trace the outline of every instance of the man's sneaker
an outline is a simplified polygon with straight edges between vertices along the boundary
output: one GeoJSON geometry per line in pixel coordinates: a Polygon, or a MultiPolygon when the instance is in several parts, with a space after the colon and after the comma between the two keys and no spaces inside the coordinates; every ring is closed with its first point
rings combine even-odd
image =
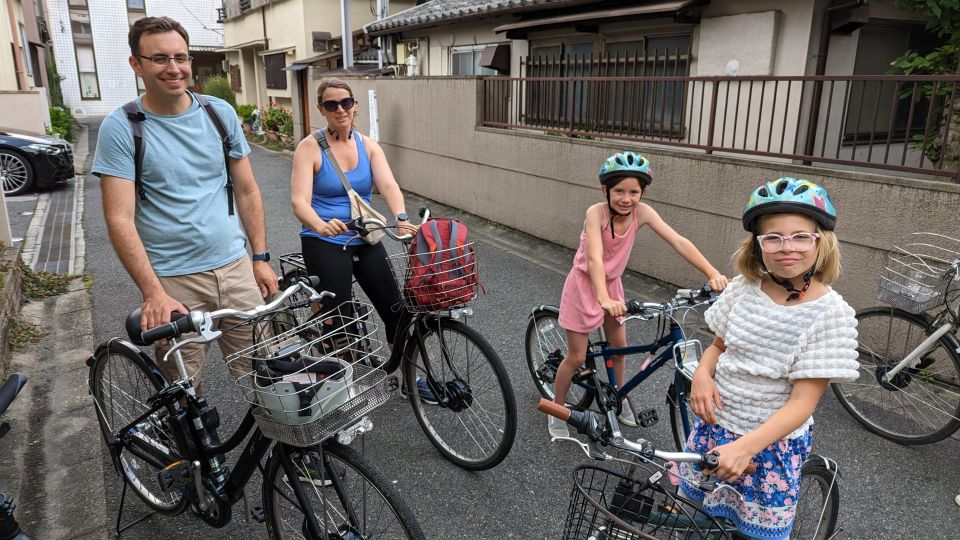
{"type": "Polygon", "coordinates": [[[569,437],[569,431],[566,422],[557,418],[552,416],[548,416],[548,431],[551,437],[554,438],[569,437]]]}
{"type": "MultiPolygon", "coordinates": [[[[418,377],[416,381],[416,384],[419,396],[421,402],[428,405],[438,405],[438,400],[432,391],[424,378],[418,377]]],[[[409,395],[405,384],[401,386],[401,395],[409,399],[409,395]]]]}
{"type": "Polygon", "coordinates": [[[635,415],[628,399],[624,398],[621,405],[622,405],[620,414],[618,415],[618,419],[627,426],[636,427],[638,423],[635,415]]]}

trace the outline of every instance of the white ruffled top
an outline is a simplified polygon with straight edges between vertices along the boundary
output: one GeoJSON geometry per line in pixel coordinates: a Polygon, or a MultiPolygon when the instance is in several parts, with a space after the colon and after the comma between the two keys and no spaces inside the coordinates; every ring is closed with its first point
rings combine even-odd
{"type": "MultiPolygon", "coordinates": [[[[854,310],[832,289],[816,300],[789,306],[778,305],[761,290],[759,282],[752,282],[739,275],[733,279],[714,304],[705,312],[705,319],[711,330],[725,342],[726,351],[720,355],[716,368],[715,379],[724,408],[717,412],[718,425],[741,436],[756,429],[787,402],[795,380],[809,378],[826,378],[835,381],[856,380],[858,365],[856,320],[854,310]]],[[[786,437],[790,439],[802,436],[813,422],[813,416],[786,437]]]]}

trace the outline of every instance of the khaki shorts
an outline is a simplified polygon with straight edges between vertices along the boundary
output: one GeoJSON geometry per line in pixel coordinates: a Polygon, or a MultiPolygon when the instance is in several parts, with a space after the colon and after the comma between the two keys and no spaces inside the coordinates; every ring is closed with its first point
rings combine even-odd
{"type": "MultiPolygon", "coordinates": [[[[162,286],[168,295],[184,304],[188,309],[207,311],[226,309],[248,310],[265,302],[253,274],[252,263],[246,255],[235,261],[216,269],[182,276],[159,277],[162,286]]],[[[194,385],[199,387],[209,344],[189,344],[180,349],[187,373],[194,378],[194,385]]],[[[252,326],[241,326],[222,335],[218,342],[224,358],[253,345],[252,326]]],[[[155,350],[158,365],[169,381],[180,379],[180,374],[174,358],[167,362],[162,361],[163,356],[169,349],[169,345],[156,345],[155,350]]],[[[229,327],[242,321],[237,318],[227,317],[215,322],[214,328],[229,327]]],[[[247,364],[231,366],[231,373],[237,378],[241,376],[247,364]]],[[[190,334],[183,337],[190,337],[196,334],[190,334]]]]}

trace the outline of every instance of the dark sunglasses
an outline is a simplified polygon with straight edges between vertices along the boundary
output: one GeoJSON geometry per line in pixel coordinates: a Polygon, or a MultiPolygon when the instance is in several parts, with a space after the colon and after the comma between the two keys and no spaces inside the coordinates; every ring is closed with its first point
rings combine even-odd
{"type": "Polygon", "coordinates": [[[327,111],[332,113],[337,111],[338,107],[342,107],[344,111],[348,111],[354,107],[356,103],[355,97],[348,97],[340,100],[326,100],[321,102],[321,106],[327,111]]]}

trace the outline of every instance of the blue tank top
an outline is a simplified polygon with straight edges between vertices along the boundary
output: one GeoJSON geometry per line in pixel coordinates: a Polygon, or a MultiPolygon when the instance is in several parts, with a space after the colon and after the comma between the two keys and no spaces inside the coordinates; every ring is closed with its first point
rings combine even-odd
{"type": "MultiPolygon", "coordinates": [[[[346,223],[352,218],[349,198],[334,168],[323,153],[320,170],[314,175],[311,206],[320,218],[326,221],[337,218],[346,223]]],[[[358,151],[358,165],[352,170],[343,172],[350,185],[366,202],[370,202],[373,184],[372,170],[360,132],[354,130],[353,135],[358,151]]],[[[302,225],[300,236],[317,238],[324,241],[344,245],[349,241],[351,245],[361,245],[364,241],[352,233],[345,233],[332,237],[323,236],[302,225]]]]}

